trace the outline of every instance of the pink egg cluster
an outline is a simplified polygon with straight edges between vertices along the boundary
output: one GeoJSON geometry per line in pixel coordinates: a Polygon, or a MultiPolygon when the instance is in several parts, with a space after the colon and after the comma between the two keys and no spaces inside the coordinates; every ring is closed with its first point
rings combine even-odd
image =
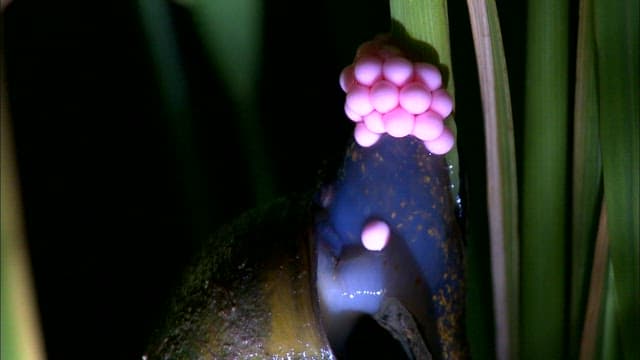
{"type": "Polygon", "coordinates": [[[441,72],[433,65],[421,62],[413,63],[403,56],[402,51],[388,43],[386,38],[379,38],[362,44],[358,49],[353,64],[346,67],[340,75],[340,86],[346,94],[344,110],[348,118],[356,122],[354,137],[359,146],[368,147],[374,145],[382,134],[386,133],[393,137],[399,138],[411,135],[423,141],[426,147],[431,153],[440,155],[447,153],[454,145],[454,135],[444,124],[444,120],[452,111],[454,102],[443,87],[441,72]]]}

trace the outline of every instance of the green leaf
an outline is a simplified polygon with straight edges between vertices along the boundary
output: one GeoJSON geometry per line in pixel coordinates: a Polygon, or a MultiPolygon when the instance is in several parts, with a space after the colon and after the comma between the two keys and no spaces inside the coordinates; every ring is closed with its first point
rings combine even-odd
{"type": "Polygon", "coordinates": [[[146,41],[151,62],[156,77],[166,121],[176,157],[179,161],[176,165],[180,177],[184,211],[189,214],[190,224],[195,238],[207,233],[208,213],[209,208],[202,195],[205,191],[206,187],[203,181],[201,164],[198,160],[194,143],[193,119],[192,115],[184,70],[182,66],[178,42],[173,26],[169,4],[162,0],[137,0],[137,6],[146,41]]]}
{"type": "Polygon", "coordinates": [[[525,106],[521,213],[522,233],[521,254],[521,283],[520,354],[522,359],[540,359],[563,358],[565,354],[566,338],[565,334],[566,290],[566,278],[567,266],[565,258],[567,243],[567,191],[568,95],[568,0],[537,0],[528,2],[526,71],[525,78],[525,106]]]}
{"type": "Polygon", "coordinates": [[[237,132],[243,137],[244,157],[253,182],[252,188],[257,204],[265,204],[274,198],[275,190],[271,161],[267,155],[259,119],[259,84],[262,54],[262,30],[263,19],[262,2],[258,0],[191,0],[188,5],[212,66],[220,74],[231,96],[237,117],[237,132]]]}
{"type": "MultiPolygon", "coordinates": [[[[573,147],[571,230],[572,247],[571,252],[569,342],[569,358],[578,358],[588,293],[594,244],[596,236],[602,189],[602,166],[599,139],[599,103],[598,99],[595,45],[592,0],[582,0],[580,3],[576,68],[576,81],[574,106],[573,147]]],[[[601,297],[597,296],[589,302],[599,302],[601,297]]],[[[598,291],[598,287],[592,287],[591,292],[598,291]]],[[[597,278],[599,274],[594,274],[592,278],[597,278]]],[[[606,271],[606,267],[599,271],[606,271]]],[[[588,330],[586,325],[583,329],[588,330]]]]}
{"type": "MultiPolygon", "coordinates": [[[[589,288],[588,300],[584,317],[584,325],[581,329],[577,329],[577,324],[571,322],[572,331],[575,331],[578,338],[576,340],[579,344],[579,359],[584,360],[593,359],[596,353],[600,324],[599,322],[603,307],[602,302],[604,298],[603,294],[606,290],[606,286],[609,264],[609,238],[607,228],[607,221],[606,206],[603,202],[600,212],[600,218],[598,227],[589,288]]],[[[578,358],[577,349],[571,358],[578,358]]]]}
{"type": "MultiPolygon", "coordinates": [[[[390,9],[392,24],[392,34],[397,40],[402,42],[424,60],[436,65],[442,71],[447,91],[455,101],[454,84],[451,68],[451,56],[447,5],[445,0],[390,0],[390,9]]],[[[446,155],[447,161],[452,170],[451,177],[452,187],[457,194],[459,190],[459,163],[457,147],[456,146],[446,155]]],[[[446,125],[456,134],[456,127],[453,114],[447,118],[446,125]]]]}
{"type": "Polygon", "coordinates": [[[490,230],[495,320],[496,358],[501,359],[517,358],[517,352],[519,301],[519,253],[517,184],[515,150],[509,84],[497,10],[494,1],[467,0],[468,4],[478,67],[484,116],[487,171],[487,206],[490,230]]]}
{"type": "Polygon", "coordinates": [[[616,289],[614,272],[610,257],[607,268],[607,279],[605,289],[604,301],[601,319],[601,325],[598,354],[599,359],[622,359],[622,352],[620,340],[620,331],[619,324],[616,313],[618,306],[618,294],[616,289]]]}
{"type": "Polygon", "coordinates": [[[44,341],[42,337],[38,315],[38,310],[31,272],[22,213],[22,205],[12,128],[9,117],[8,102],[5,83],[4,50],[0,44],[0,212],[0,359],[31,360],[45,359],[44,341]]]}
{"type": "Polygon", "coordinates": [[[599,93],[600,139],[602,152],[604,191],[607,203],[609,226],[611,266],[615,275],[614,280],[617,301],[614,309],[619,328],[621,349],[625,359],[640,359],[640,342],[636,341],[640,330],[640,116],[640,2],[636,0],[623,0],[619,1],[597,0],[594,4],[594,22],[598,68],[599,93]]]}

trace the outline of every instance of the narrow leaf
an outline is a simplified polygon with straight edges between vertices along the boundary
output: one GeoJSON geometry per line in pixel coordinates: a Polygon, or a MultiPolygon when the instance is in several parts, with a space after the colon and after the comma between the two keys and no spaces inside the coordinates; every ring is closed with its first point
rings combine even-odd
{"type": "Polygon", "coordinates": [[[162,0],[137,0],[137,6],[143,30],[147,39],[148,49],[158,83],[159,92],[166,115],[165,119],[168,123],[168,131],[172,141],[176,158],[180,160],[176,167],[180,175],[184,209],[191,221],[190,226],[195,237],[200,236],[206,232],[206,227],[209,217],[207,213],[209,209],[203,198],[206,188],[203,182],[201,171],[201,165],[197,159],[194,141],[194,135],[188,90],[186,84],[186,78],[182,64],[177,37],[174,31],[169,4],[162,0]]]}
{"type": "Polygon", "coordinates": [[[473,33],[479,75],[484,115],[487,171],[487,192],[488,196],[487,209],[489,214],[495,320],[496,358],[501,359],[517,358],[519,288],[518,217],[516,165],[512,115],[508,77],[497,10],[494,1],[467,0],[473,33]]]}
{"type": "Polygon", "coordinates": [[[611,1],[607,0],[595,0],[594,5],[594,22],[599,75],[600,117],[600,137],[602,152],[604,191],[607,203],[609,226],[611,266],[615,275],[614,280],[617,301],[615,311],[619,327],[621,349],[625,359],[640,359],[640,342],[636,339],[640,331],[640,0],[611,1]]]}
{"type": "MultiPolygon", "coordinates": [[[[392,33],[398,40],[403,41],[409,46],[417,42],[421,43],[411,49],[416,52],[425,60],[439,67],[445,80],[446,89],[455,101],[454,84],[451,68],[451,57],[448,14],[446,0],[390,0],[390,8],[392,23],[392,33]]],[[[459,163],[457,147],[456,146],[446,155],[447,161],[451,168],[451,181],[454,192],[458,192],[459,181],[458,179],[459,163]]],[[[447,126],[456,134],[456,127],[453,115],[446,119],[447,126]]]]}
{"type": "Polygon", "coordinates": [[[568,0],[538,0],[528,2],[526,71],[525,78],[525,104],[522,195],[521,210],[522,233],[521,256],[521,283],[520,354],[522,359],[547,359],[564,357],[566,344],[565,328],[566,296],[566,271],[565,250],[567,246],[567,190],[568,95],[568,4],[568,0]]]}
{"type": "Polygon", "coordinates": [[[599,325],[598,321],[602,310],[602,301],[605,288],[609,258],[608,254],[609,240],[607,229],[607,218],[606,207],[603,203],[600,215],[592,269],[588,300],[584,317],[584,324],[580,346],[579,358],[582,360],[589,360],[594,358],[597,345],[597,340],[599,325]]]}
{"type": "Polygon", "coordinates": [[[237,131],[243,138],[243,154],[251,176],[253,192],[257,203],[263,204],[274,198],[275,189],[272,166],[264,140],[259,134],[262,134],[259,109],[259,78],[262,62],[262,2],[257,0],[236,0],[232,1],[216,0],[193,0],[188,5],[191,11],[196,27],[200,34],[212,65],[221,76],[231,96],[237,117],[237,131]]]}
{"type": "MultiPolygon", "coordinates": [[[[599,124],[595,43],[593,28],[593,19],[592,0],[580,0],[576,71],[576,80],[574,110],[573,139],[572,207],[571,212],[571,237],[572,241],[571,256],[570,308],[569,331],[570,340],[569,347],[569,358],[577,358],[579,351],[589,284],[589,277],[592,277],[591,294],[593,294],[593,283],[595,274],[591,275],[591,261],[596,235],[602,188],[602,168],[598,130],[599,124]]],[[[584,325],[585,332],[589,325],[584,325]]]]}
{"type": "Polygon", "coordinates": [[[41,331],[38,310],[26,240],[21,196],[12,127],[10,122],[5,79],[4,50],[0,43],[0,206],[0,359],[31,360],[45,359],[44,343],[41,331]]]}
{"type": "Polygon", "coordinates": [[[614,271],[611,262],[610,256],[607,268],[607,275],[601,320],[602,325],[600,331],[599,344],[599,348],[597,352],[599,359],[622,359],[622,351],[620,341],[620,331],[619,324],[616,313],[618,306],[618,297],[616,289],[614,271]]]}

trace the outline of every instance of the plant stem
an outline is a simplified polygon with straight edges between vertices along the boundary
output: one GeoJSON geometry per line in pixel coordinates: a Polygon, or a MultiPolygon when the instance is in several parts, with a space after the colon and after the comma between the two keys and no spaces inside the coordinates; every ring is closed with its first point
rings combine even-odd
{"type": "MultiPolygon", "coordinates": [[[[455,101],[454,84],[451,66],[451,57],[448,16],[446,0],[390,0],[390,5],[392,34],[396,40],[402,43],[421,60],[429,62],[439,67],[443,75],[444,83],[447,91],[455,101]]],[[[459,192],[458,185],[458,156],[457,147],[456,146],[446,155],[447,161],[452,169],[450,178],[455,193],[459,192]]],[[[446,125],[456,134],[456,128],[454,120],[455,110],[454,106],[454,114],[447,118],[446,125]]]]}

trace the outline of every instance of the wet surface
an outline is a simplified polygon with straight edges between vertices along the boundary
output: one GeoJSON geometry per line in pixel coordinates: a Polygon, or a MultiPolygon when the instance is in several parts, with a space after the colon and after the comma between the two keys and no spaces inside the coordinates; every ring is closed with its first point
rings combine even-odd
{"type": "Polygon", "coordinates": [[[320,299],[330,339],[343,338],[338,329],[344,329],[344,324],[333,326],[332,321],[344,322],[345,316],[352,316],[350,323],[355,321],[355,313],[375,313],[383,297],[396,297],[414,315],[435,358],[447,358],[460,356],[466,352],[463,331],[463,313],[464,301],[462,245],[455,215],[455,207],[450,194],[449,169],[443,157],[429,154],[421,141],[411,137],[398,139],[385,135],[373,147],[365,148],[355,145],[348,148],[343,167],[334,183],[323,188],[318,201],[323,209],[316,218],[316,231],[318,243],[318,274],[320,299]],[[378,252],[367,251],[362,247],[360,237],[363,226],[372,218],[386,222],[391,229],[391,237],[386,248],[378,252]],[[380,299],[373,302],[371,294],[377,294],[380,299]]]}

